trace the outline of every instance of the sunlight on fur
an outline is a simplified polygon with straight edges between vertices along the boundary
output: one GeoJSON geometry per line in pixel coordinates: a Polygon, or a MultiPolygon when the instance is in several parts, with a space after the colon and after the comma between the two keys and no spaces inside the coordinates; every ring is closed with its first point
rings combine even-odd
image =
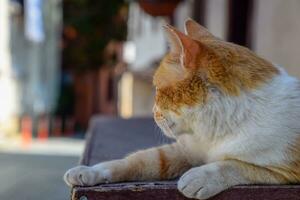
{"type": "Polygon", "coordinates": [[[78,166],[67,171],[64,177],[66,183],[70,186],[78,185],[87,186],[110,182],[154,180],[164,180],[179,177],[178,186],[179,191],[188,198],[206,199],[215,195],[230,187],[241,184],[277,184],[298,183],[300,179],[300,86],[298,80],[290,76],[281,68],[258,56],[248,49],[232,43],[226,42],[214,36],[206,29],[189,18],[185,23],[185,34],[167,24],[164,28],[171,49],[162,61],[155,74],[153,80],[156,91],[156,97],[153,111],[155,120],[158,125],[166,135],[176,139],[175,143],[136,152],[122,159],[105,162],[89,167],[85,166],[78,166]]]}

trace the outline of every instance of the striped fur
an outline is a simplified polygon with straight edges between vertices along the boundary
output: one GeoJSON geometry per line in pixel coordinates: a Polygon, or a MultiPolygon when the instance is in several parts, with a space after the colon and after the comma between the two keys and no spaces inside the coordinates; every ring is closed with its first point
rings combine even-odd
{"type": "Polygon", "coordinates": [[[65,175],[65,182],[70,185],[94,185],[99,183],[138,180],[155,180],[170,179],[181,176],[178,183],[178,188],[186,197],[201,199],[206,199],[232,186],[240,184],[283,184],[300,182],[300,106],[300,85],[298,80],[290,76],[282,69],[261,58],[246,48],[230,43],[225,42],[215,37],[204,28],[190,19],[186,21],[186,35],[169,26],[165,27],[171,46],[170,52],[162,61],[154,77],[153,81],[157,91],[154,109],[154,117],[158,125],[166,135],[176,139],[176,143],[159,147],[136,152],[120,160],[106,162],[90,167],[79,166],[69,170],[65,175]]]}

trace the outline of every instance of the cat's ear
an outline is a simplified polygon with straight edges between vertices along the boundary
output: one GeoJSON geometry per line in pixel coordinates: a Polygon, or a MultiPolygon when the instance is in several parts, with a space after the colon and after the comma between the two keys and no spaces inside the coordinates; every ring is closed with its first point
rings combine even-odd
{"type": "Polygon", "coordinates": [[[167,24],[163,26],[166,37],[168,41],[168,44],[170,48],[170,52],[172,55],[179,56],[182,50],[182,46],[180,41],[177,35],[173,29],[174,29],[173,27],[167,24]]]}
{"type": "Polygon", "coordinates": [[[199,24],[195,21],[190,18],[188,18],[185,22],[185,33],[191,37],[197,40],[199,40],[207,38],[211,38],[218,39],[210,33],[207,29],[199,24]]]}
{"type": "Polygon", "coordinates": [[[204,49],[203,45],[197,41],[179,31],[173,27],[169,25],[165,25],[167,26],[164,26],[166,32],[170,47],[170,53],[176,56],[179,56],[180,60],[182,66],[186,68],[196,68],[197,66],[197,59],[198,57],[204,49]]]}

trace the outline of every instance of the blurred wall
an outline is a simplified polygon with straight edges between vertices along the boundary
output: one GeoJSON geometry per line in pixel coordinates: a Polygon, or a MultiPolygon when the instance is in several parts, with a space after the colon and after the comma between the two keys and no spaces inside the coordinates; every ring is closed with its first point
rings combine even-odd
{"type": "Polygon", "coordinates": [[[165,22],[162,17],[155,17],[155,18],[144,12],[136,2],[132,2],[129,7],[128,29],[128,33],[127,40],[132,44],[132,49],[126,49],[128,53],[124,55],[130,55],[134,58],[130,61],[124,56],[125,60],[129,63],[129,69],[133,71],[141,71],[147,69],[154,61],[158,60],[163,56],[166,51],[166,47],[164,35],[163,31],[161,28],[165,22]]]}
{"type": "Polygon", "coordinates": [[[12,59],[12,70],[19,88],[18,93],[20,97],[18,100],[19,107],[19,115],[25,114],[24,115],[32,114],[37,115],[54,112],[53,111],[56,105],[60,75],[60,45],[62,14],[61,0],[54,0],[50,1],[41,1],[41,6],[35,9],[39,8],[40,15],[32,15],[32,7],[35,8],[35,6],[29,7],[26,0],[23,12],[21,8],[11,13],[10,20],[10,51],[12,59]]]}
{"type": "Polygon", "coordinates": [[[137,76],[134,80],[133,85],[133,109],[133,116],[145,116],[152,115],[152,108],[153,110],[155,91],[151,81],[145,81],[145,80],[138,77],[137,76]]]}
{"type": "Polygon", "coordinates": [[[13,71],[12,66],[9,41],[10,37],[9,18],[9,0],[1,0],[0,3],[0,63],[0,111],[1,109],[0,116],[0,139],[4,134],[16,132],[17,126],[17,119],[16,117],[18,113],[18,109],[17,98],[18,98],[16,82],[16,78],[13,71]]]}
{"type": "MultiPolygon", "coordinates": [[[[247,12],[240,16],[245,20],[240,20],[247,29],[243,32],[240,27],[234,27],[239,36],[249,37],[249,46],[258,54],[274,63],[278,64],[286,68],[290,74],[300,77],[300,57],[298,48],[300,47],[300,0],[254,0],[241,3],[248,4],[247,12]]],[[[241,11],[238,5],[242,2],[235,0],[204,0],[204,21],[203,25],[209,29],[213,34],[225,40],[229,38],[230,31],[235,25],[231,22],[237,19],[233,17],[236,11],[241,11]],[[233,5],[236,10],[233,10],[233,5]]],[[[153,104],[153,88],[150,82],[144,82],[143,80],[134,78],[133,84],[131,88],[133,97],[131,102],[132,108],[131,115],[151,115],[151,108],[153,104]]],[[[195,8],[195,1],[185,1],[179,5],[174,16],[174,24],[182,31],[186,18],[193,15],[193,12],[199,12],[203,9],[195,8]]],[[[155,68],[152,63],[148,63],[144,69],[155,68]]],[[[144,48],[149,48],[149,51],[154,49],[144,46],[144,48]]],[[[140,53],[147,52],[142,50],[140,53]]]]}
{"type": "MultiPolygon", "coordinates": [[[[155,89],[152,84],[152,78],[154,70],[159,64],[160,61],[166,52],[167,48],[167,42],[162,27],[165,23],[169,23],[169,19],[165,17],[153,17],[143,11],[136,2],[131,2],[129,8],[128,33],[127,45],[125,45],[124,53],[125,61],[128,63],[129,73],[124,74],[119,87],[119,104],[118,109],[121,116],[126,118],[133,116],[151,116],[154,102],[155,89]],[[130,63],[131,58],[135,58],[131,61],[130,63]]],[[[182,1],[177,7],[174,13],[174,25],[181,30],[184,31],[184,21],[192,15],[193,1],[182,1]]]]}
{"type": "Polygon", "coordinates": [[[300,0],[255,0],[254,8],[252,29],[253,43],[253,50],[257,52],[258,54],[275,63],[287,69],[288,72],[300,78],[300,7],[300,0]]]}
{"type": "Polygon", "coordinates": [[[225,8],[227,8],[228,0],[208,0],[210,1],[206,1],[205,11],[206,10],[205,22],[204,26],[216,36],[223,39],[226,39],[227,35],[228,14],[228,9],[225,8]]]}

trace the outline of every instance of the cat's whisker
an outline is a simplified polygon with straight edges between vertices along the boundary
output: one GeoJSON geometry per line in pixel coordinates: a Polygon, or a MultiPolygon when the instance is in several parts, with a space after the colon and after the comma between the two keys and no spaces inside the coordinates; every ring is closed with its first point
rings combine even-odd
{"type": "Polygon", "coordinates": [[[173,136],[173,132],[170,128],[166,120],[162,120],[161,122],[163,122],[161,124],[164,130],[165,130],[168,135],[173,136]]]}
{"type": "Polygon", "coordinates": [[[164,134],[177,140],[171,144],[139,151],[121,159],[100,163],[91,167],[81,166],[69,170],[65,176],[65,181],[70,185],[91,186],[107,182],[132,181],[167,180],[173,179],[184,174],[179,180],[177,186],[181,193],[190,198],[206,199],[232,186],[238,185],[261,184],[277,184],[300,183],[300,91],[300,82],[294,78],[290,77],[284,70],[259,57],[248,49],[231,43],[224,42],[215,37],[204,28],[192,20],[188,19],[185,24],[186,34],[169,25],[165,27],[166,36],[170,45],[170,51],[161,62],[154,75],[153,83],[156,89],[155,102],[153,109],[154,118],[158,126],[154,128],[155,136],[160,143],[168,143],[167,137],[163,137],[164,134]]]}

